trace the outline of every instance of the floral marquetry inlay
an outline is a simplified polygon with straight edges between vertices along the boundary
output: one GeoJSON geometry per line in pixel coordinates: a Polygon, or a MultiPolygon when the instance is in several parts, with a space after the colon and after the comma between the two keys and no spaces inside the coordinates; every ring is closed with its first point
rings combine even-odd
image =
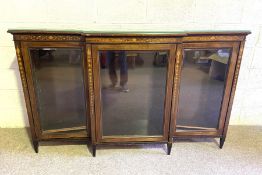
{"type": "Polygon", "coordinates": [[[18,64],[20,73],[21,80],[22,82],[22,86],[25,88],[27,88],[27,84],[26,79],[25,72],[22,59],[21,54],[21,52],[20,47],[16,44],[15,46],[17,57],[18,64]]]}
{"type": "Polygon", "coordinates": [[[181,42],[181,38],[169,37],[161,37],[163,38],[157,37],[121,37],[117,38],[109,37],[87,37],[86,40],[87,43],[176,43],[181,42]]]}
{"type": "Polygon", "coordinates": [[[233,84],[233,89],[235,92],[236,87],[239,74],[240,68],[242,57],[244,46],[244,42],[242,42],[241,45],[239,52],[238,60],[237,60],[235,72],[233,84]]]}
{"type": "Polygon", "coordinates": [[[177,52],[176,55],[175,69],[174,84],[174,93],[175,91],[174,95],[174,99],[176,98],[175,94],[177,93],[178,87],[179,78],[180,72],[180,65],[182,57],[182,53],[181,55],[182,50],[181,46],[178,46],[177,52]]]}
{"type": "Polygon", "coordinates": [[[241,41],[246,37],[244,36],[229,36],[231,37],[225,36],[188,36],[183,38],[183,42],[187,42],[202,41],[241,41]]]}
{"type": "Polygon", "coordinates": [[[89,92],[90,104],[90,110],[92,117],[94,114],[94,96],[93,81],[92,65],[92,59],[90,46],[87,46],[87,67],[88,71],[87,69],[88,77],[88,84],[89,90],[88,88],[89,92]]]}
{"type": "Polygon", "coordinates": [[[71,35],[42,35],[44,34],[40,35],[25,35],[21,34],[23,35],[16,35],[14,36],[14,40],[31,41],[79,41],[81,40],[81,36],[71,35]]]}

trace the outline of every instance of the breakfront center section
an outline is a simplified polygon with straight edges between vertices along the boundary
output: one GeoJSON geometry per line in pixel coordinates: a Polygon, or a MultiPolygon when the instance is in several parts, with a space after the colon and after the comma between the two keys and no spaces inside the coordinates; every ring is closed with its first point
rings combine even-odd
{"type": "Polygon", "coordinates": [[[92,53],[94,64],[94,85],[96,100],[95,112],[96,118],[96,127],[97,134],[96,143],[117,142],[125,143],[132,142],[159,142],[168,143],[170,112],[172,88],[172,83],[167,79],[172,79],[174,70],[174,54],[176,49],[176,45],[158,44],[151,44],[131,45],[126,44],[124,45],[92,45],[92,53]]]}

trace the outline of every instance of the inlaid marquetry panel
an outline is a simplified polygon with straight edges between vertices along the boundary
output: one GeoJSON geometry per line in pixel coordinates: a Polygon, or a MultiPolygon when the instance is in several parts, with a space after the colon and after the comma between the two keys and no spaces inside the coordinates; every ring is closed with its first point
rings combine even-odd
{"type": "Polygon", "coordinates": [[[36,34],[32,34],[30,35],[24,34],[20,35],[14,35],[14,40],[29,41],[81,41],[82,37],[81,36],[73,35],[52,35],[36,34]]]}

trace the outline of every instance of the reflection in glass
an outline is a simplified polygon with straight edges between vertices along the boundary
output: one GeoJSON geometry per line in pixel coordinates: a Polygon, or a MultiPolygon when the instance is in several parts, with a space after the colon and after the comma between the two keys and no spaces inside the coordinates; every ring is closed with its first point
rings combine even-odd
{"type": "Polygon", "coordinates": [[[229,49],[218,49],[194,50],[186,49],[184,51],[183,66],[182,64],[181,79],[179,101],[177,120],[177,131],[194,130],[200,130],[212,128],[217,128],[220,114],[220,110],[223,96],[224,92],[224,87],[226,79],[227,73],[228,64],[231,52],[229,49]]]}
{"type": "Polygon", "coordinates": [[[163,128],[164,106],[167,66],[168,52],[146,51],[143,52],[139,51],[100,51],[100,65],[101,89],[102,111],[102,124],[103,136],[108,136],[117,135],[122,136],[129,135],[163,135],[163,128]]]}
{"type": "Polygon", "coordinates": [[[81,49],[69,48],[29,48],[32,63],[33,77],[37,99],[37,105],[42,129],[45,130],[68,128],[76,127],[74,129],[84,129],[86,124],[86,116],[84,88],[83,81],[81,49]]]}

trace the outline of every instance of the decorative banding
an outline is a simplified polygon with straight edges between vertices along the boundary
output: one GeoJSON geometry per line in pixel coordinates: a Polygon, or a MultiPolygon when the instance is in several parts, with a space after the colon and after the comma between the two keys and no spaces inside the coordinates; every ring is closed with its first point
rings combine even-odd
{"type": "Polygon", "coordinates": [[[26,35],[22,34],[20,35],[14,35],[14,40],[29,41],[81,41],[82,37],[81,36],[71,35],[46,35],[40,34],[42,35],[36,34],[26,35]]]}

